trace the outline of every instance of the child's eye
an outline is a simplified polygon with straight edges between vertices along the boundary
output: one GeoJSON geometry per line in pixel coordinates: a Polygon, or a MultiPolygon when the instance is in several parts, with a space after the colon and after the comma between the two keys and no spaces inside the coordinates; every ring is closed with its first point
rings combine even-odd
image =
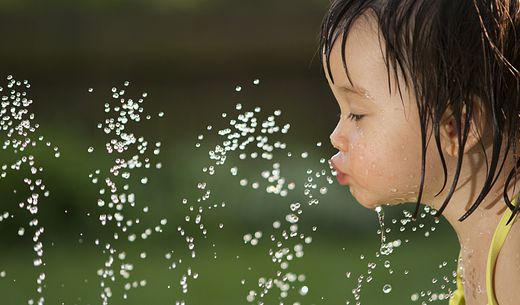
{"type": "Polygon", "coordinates": [[[351,113],[350,113],[348,117],[349,119],[353,121],[357,121],[361,120],[364,116],[365,115],[358,115],[351,113]]]}
{"type": "MultiPolygon", "coordinates": [[[[346,117],[349,119],[353,121],[358,121],[362,119],[365,115],[359,115],[351,113],[346,117]]],[[[340,117],[341,119],[342,114],[340,113],[338,113],[338,117],[340,117]]]]}

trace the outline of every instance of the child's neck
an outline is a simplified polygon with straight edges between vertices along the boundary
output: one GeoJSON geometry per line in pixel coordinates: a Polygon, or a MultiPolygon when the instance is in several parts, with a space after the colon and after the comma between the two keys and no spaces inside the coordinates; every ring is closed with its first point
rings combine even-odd
{"type": "MultiPolygon", "coordinates": [[[[486,304],[486,273],[487,257],[495,230],[507,207],[504,202],[503,195],[505,180],[504,170],[491,190],[476,210],[462,222],[458,220],[469,208],[476,199],[485,180],[485,170],[483,171],[461,173],[461,180],[448,205],[443,214],[455,230],[461,247],[461,265],[467,304],[486,304]]],[[[520,274],[518,266],[518,255],[517,250],[520,243],[520,224],[515,222],[498,257],[495,272],[495,294],[503,300],[507,299],[507,285],[499,284],[510,282],[512,278],[518,282],[520,278],[520,274]]],[[[511,201],[520,191],[520,178],[515,187],[513,177],[508,188],[508,195],[511,201]]],[[[431,205],[437,209],[441,206],[443,197],[438,195],[438,201],[433,200],[431,205]]],[[[510,163],[506,162],[504,168],[509,168],[510,163]]]]}

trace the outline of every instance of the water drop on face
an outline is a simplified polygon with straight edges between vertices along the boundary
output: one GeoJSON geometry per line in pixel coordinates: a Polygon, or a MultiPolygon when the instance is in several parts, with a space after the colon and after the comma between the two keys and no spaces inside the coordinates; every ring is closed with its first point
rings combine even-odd
{"type": "Polygon", "coordinates": [[[383,292],[386,294],[391,292],[392,288],[393,287],[389,284],[385,284],[383,287],[383,292]]]}

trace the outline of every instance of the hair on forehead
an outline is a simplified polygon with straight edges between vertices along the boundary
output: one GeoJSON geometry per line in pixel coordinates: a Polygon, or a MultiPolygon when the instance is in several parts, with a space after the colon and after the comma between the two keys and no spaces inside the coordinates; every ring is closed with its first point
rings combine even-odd
{"type": "Polygon", "coordinates": [[[459,179],[470,123],[479,109],[486,109],[486,119],[492,129],[492,155],[489,163],[481,137],[479,143],[485,156],[487,176],[480,193],[469,209],[459,220],[463,221],[476,209],[490,191],[502,172],[507,155],[511,150],[515,158],[515,166],[508,169],[504,192],[504,200],[515,216],[520,209],[520,204],[514,207],[506,192],[512,179],[516,182],[520,160],[517,156],[517,143],[519,139],[520,92],[519,67],[520,44],[517,33],[520,29],[520,0],[333,0],[322,24],[320,46],[324,69],[333,83],[330,61],[331,50],[336,41],[340,41],[342,62],[348,80],[352,83],[346,60],[346,39],[358,21],[369,24],[375,22],[382,47],[388,79],[388,86],[391,94],[390,75],[394,78],[401,97],[400,77],[407,88],[413,91],[416,100],[421,130],[422,151],[421,180],[415,214],[417,215],[423,194],[428,127],[432,127],[433,134],[444,171],[444,182],[436,197],[445,189],[447,180],[447,167],[440,143],[440,123],[442,118],[447,115],[455,120],[459,146],[457,164],[450,190],[436,215],[440,216],[452,197],[459,179]],[[505,155],[499,165],[499,155],[505,141],[505,155]]]}

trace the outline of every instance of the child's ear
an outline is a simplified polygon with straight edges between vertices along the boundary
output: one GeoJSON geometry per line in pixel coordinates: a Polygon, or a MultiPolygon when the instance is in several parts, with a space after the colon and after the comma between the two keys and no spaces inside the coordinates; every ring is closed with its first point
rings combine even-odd
{"type": "MultiPolygon", "coordinates": [[[[452,114],[453,114],[451,107],[444,115],[440,123],[440,131],[441,143],[444,150],[449,156],[456,157],[458,156],[459,145],[458,140],[458,130],[455,119],[452,114]]],[[[466,153],[478,144],[482,137],[485,129],[485,111],[483,105],[477,100],[473,105],[473,117],[470,121],[467,139],[464,148],[464,153],[466,153]]],[[[466,107],[464,105],[461,115],[461,129],[464,129],[466,111],[466,107]]]]}

